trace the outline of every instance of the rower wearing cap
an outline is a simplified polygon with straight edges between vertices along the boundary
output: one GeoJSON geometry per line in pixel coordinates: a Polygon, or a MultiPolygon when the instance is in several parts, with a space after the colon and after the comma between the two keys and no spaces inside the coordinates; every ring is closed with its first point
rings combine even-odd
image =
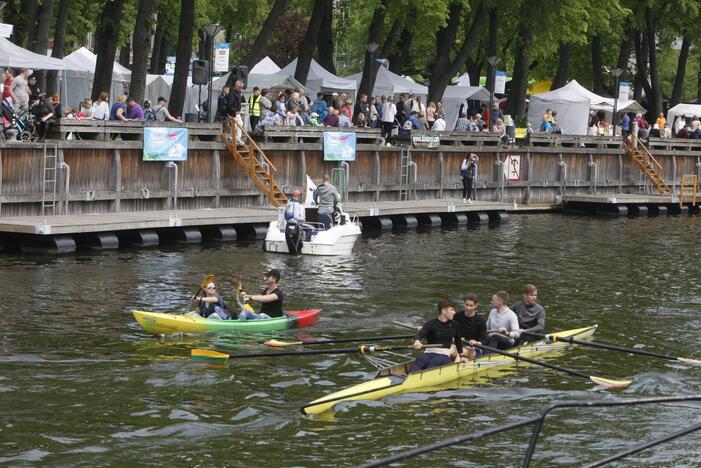
{"type": "Polygon", "coordinates": [[[203,290],[205,294],[193,296],[192,302],[198,302],[198,310],[192,313],[194,315],[198,315],[202,317],[210,319],[229,320],[232,318],[227,310],[227,305],[215,289],[215,285],[213,282],[209,282],[203,290]]]}
{"type": "Polygon", "coordinates": [[[281,276],[280,271],[276,269],[272,269],[264,273],[266,288],[265,287],[260,295],[250,295],[242,291],[242,297],[244,302],[253,301],[261,303],[260,313],[256,313],[248,310],[243,310],[239,316],[239,320],[265,319],[283,316],[283,310],[282,308],[284,295],[278,286],[281,276]]]}
{"type": "Polygon", "coordinates": [[[456,363],[460,360],[460,356],[463,354],[462,339],[458,323],[453,320],[455,313],[455,308],[453,302],[444,298],[437,305],[438,317],[426,322],[417,333],[413,345],[414,349],[422,349],[421,339],[426,338],[427,344],[440,344],[441,348],[430,348],[417,358],[412,367],[410,372],[415,372],[448,364],[453,360],[452,356],[457,349],[456,363]]]}

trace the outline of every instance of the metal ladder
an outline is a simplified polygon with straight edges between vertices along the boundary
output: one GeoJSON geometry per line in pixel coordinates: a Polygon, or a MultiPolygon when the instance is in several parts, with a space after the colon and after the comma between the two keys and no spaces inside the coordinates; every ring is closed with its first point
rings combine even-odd
{"type": "Polygon", "coordinates": [[[400,167],[400,192],[399,190],[400,201],[404,201],[408,200],[409,186],[409,175],[411,162],[410,155],[410,149],[402,149],[400,167]]]}
{"type": "Polygon", "coordinates": [[[42,189],[41,212],[42,216],[46,216],[47,214],[54,215],[56,206],[57,161],[58,157],[58,150],[57,145],[47,145],[45,142],[43,149],[43,160],[42,179],[43,177],[42,189]]]}

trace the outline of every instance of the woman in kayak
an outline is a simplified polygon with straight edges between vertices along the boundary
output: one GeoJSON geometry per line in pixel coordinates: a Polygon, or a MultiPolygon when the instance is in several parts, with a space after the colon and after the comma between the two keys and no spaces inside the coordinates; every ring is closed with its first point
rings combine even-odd
{"type": "Polygon", "coordinates": [[[266,287],[260,295],[248,295],[246,292],[242,292],[242,298],[244,302],[253,301],[261,303],[260,313],[256,313],[248,310],[243,310],[237,319],[241,320],[266,319],[276,317],[280,317],[284,314],[282,308],[284,293],[277,287],[281,276],[279,270],[272,269],[264,274],[266,287]]]}
{"type": "Polygon", "coordinates": [[[228,313],[226,304],[219,294],[215,290],[215,284],[210,281],[203,290],[205,294],[201,296],[195,296],[192,298],[192,302],[198,302],[198,310],[192,313],[198,315],[210,319],[229,320],[233,317],[228,313]]]}

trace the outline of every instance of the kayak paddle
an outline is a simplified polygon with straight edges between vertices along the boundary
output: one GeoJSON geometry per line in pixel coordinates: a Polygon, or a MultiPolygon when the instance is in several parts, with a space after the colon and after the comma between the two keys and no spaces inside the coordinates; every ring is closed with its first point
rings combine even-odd
{"type": "Polygon", "coordinates": [[[670,360],[682,362],[691,365],[701,366],[701,360],[681,357],[677,357],[643,350],[622,347],[614,345],[602,343],[579,340],[569,337],[559,337],[556,335],[545,335],[536,333],[524,332],[524,334],[547,339],[554,342],[561,341],[579,345],[602,349],[618,351],[628,353],[670,360]]]}
{"type": "Polygon", "coordinates": [[[202,280],[196,293],[192,296],[193,300],[197,296],[203,291],[207,284],[214,281],[215,277],[215,275],[211,274],[207,274],[202,280]]]}
{"type": "Polygon", "coordinates": [[[598,385],[613,389],[622,389],[627,387],[633,382],[629,380],[617,380],[601,377],[588,375],[584,373],[539,360],[519,355],[521,354],[512,353],[488,346],[476,344],[475,347],[491,352],[503,355],[508,357],[559,371],[571,375],[588,379],[598,385]]]}

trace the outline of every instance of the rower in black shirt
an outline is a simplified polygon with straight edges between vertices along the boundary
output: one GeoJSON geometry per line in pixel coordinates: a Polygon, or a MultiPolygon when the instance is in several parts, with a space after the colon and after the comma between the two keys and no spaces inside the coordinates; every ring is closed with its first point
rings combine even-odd
{"type": "Polygon", "coordinates": [[[487,329],[485,319],[477,314],[478,297],[474,294],[468,294],[463,298],[464,311],[455,314],[454,320],[459,324],[461,335],[466,342],[470,345],[465,351],[465,355],[469,360],[473,360],[483,354],[482,348],[474,348],[474,344],[482,344],[487,342],[487,329]]]}
{"type": "Polygon", "coordinates": [[[452,320],[455,314],[454,304],[449,300],[443,299],[437,305],[438,317],[426,322],[415,336],[415,340],[413,346],[416,349],[422,349],[421,339],[426,338],[427,344],[440,344],[441,348],[430,348],[417,358],[412,367],[410,372],[415,372],[443,365],[448,364],[452,361],[451,357],[453,344],[457,350],[458,358],[463,354],[462,339],[458,324],[452,320]]]}

